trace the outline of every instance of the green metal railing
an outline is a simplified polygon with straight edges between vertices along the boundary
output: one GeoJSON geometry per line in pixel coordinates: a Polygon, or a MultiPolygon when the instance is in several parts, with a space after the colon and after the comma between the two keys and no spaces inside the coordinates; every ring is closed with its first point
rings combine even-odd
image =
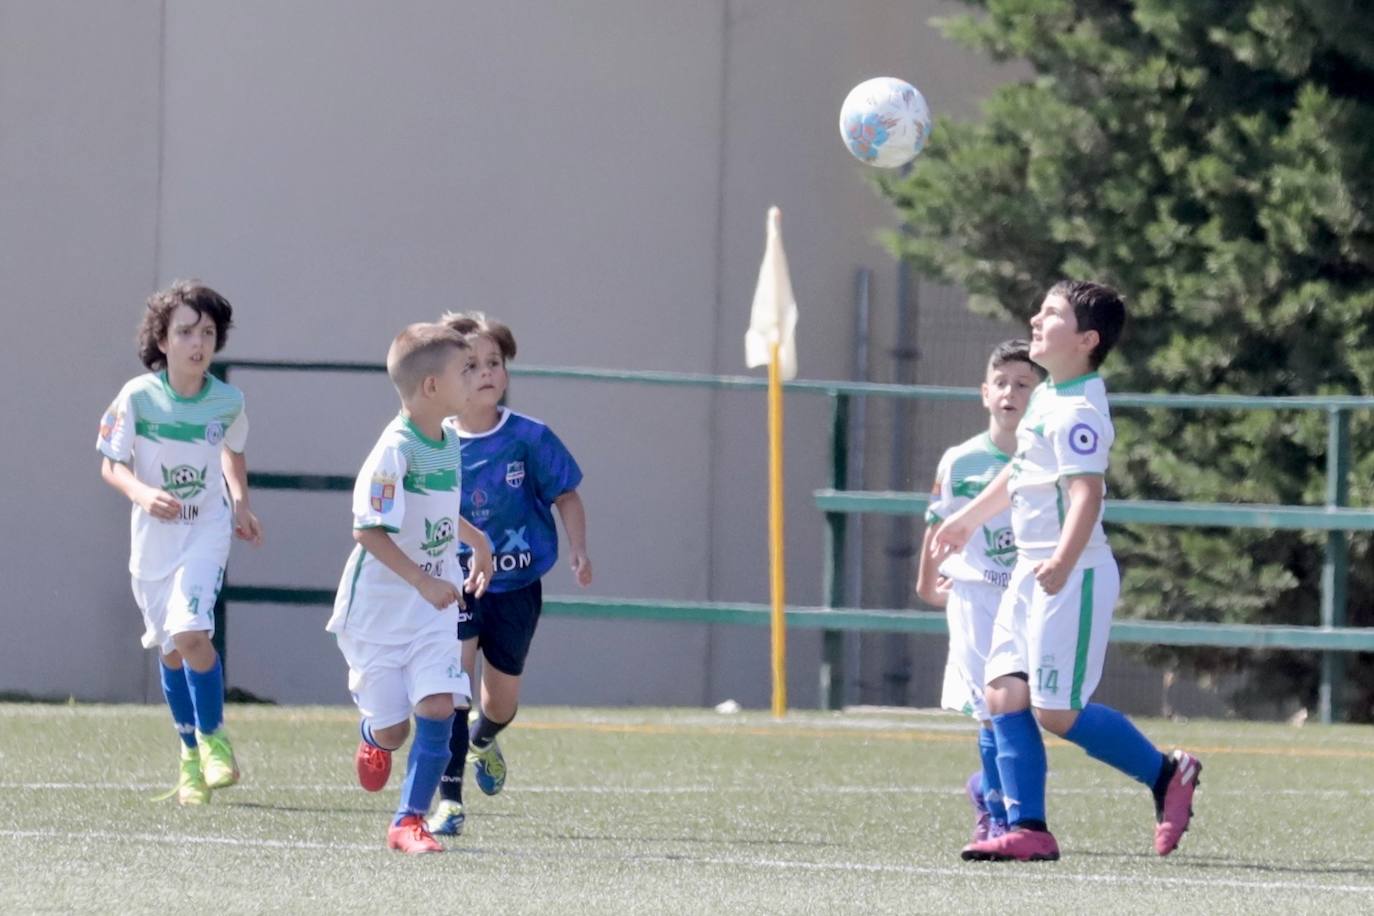
{"type": "MultiPolygon", "coordinates": [[[[1345,627],[1349,531],[1374,531],[1374,510],[1348,508],[1349,412],[1374,408],[1374,397],[1265,397],[1125,394],[1111,396],[1112,406],[1212,410],[1321,410],[1328,413],[1327,489],[1324,506],[1287,506],[1108,500],[1107,521],[1170,525],[1327,531],[1319,626],[1274,626],[1123,620],[1112,623],[1111,639],[1124,643],[1309,650],[1323,653],[1319,704],[1322,722],[1331,722],[1338,707],[1343,652],[1374,651],[1374,629],[1345,627]]],[[[851,514],[920,515],[929,499],[925,494],[846,490],[851,399],[872,396],[942,401],[977,401],[977,390],[944,386],[911,386],[876,383],[798,380],[784,383],[784,391],[829,397],[832,403],[831,488],[815,491],[814,498],[825,519],[824,607],[788,607],[786,617],[789,627],[822,630],[821,698],[827,709],[842,706],[842,635],[845,630],[939,634],[947,631],[944,612],[897,609],[844,608],[846,519],[851,514]]],[[[767,604],[651,601],[592,598],[552,597],[545,600],[544,613],[567,616],[769,626],[769,608],[767,604]]],[[[612,383],[630,383],[724,390],[767,389],[765,378],[671,372],[511,366],[512,376],[612,383]]],[[[223,654],[224,601],[326,606],[334,601],[332,589],[227,585],[216,608],[221,624],[216,639],[223,654]]],[[[347,492],[353,487],[352,476],[250,471],[249,484],[256,489],[347,492]]],[[[223,360],[214,369],[224,379],[233,369],[383,374],[384,367],[376,363],[223,360]]]]}

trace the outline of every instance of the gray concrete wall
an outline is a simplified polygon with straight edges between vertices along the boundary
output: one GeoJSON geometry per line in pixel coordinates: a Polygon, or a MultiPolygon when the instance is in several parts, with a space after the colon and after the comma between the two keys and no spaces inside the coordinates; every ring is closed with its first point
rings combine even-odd
{"type": "MultiPolygon", "coordinates": [[[[131,339],[144,296],[177,277],[197,276],[223,290],[238,310],[226,357],[380,360],[395,329],[447,309],[487,309],[516,328],[522,364],[743,373],[742,333],[762,250],[766,207],[779,204],[800,309],[799,352],[803,378],[844,378],[851,372],[853,271],[874,268],[875,378],[889,381],[896,267],[874,237],[893,217],[837,138],[838,105],[853,83],[884,72],[914,79],[937,111],[968,114],[1001,74],[943,40],[926,21],[959,5],[937,2],[784,0],[531,2],[515,5],[368,0],[51,2],[0,0],[0,297],[7,321],[1,369],[11,446],[2,455],[13,510],[0,603],[0,689],[113,701],[158,697],[125,574],[127,505],[98,480],[93,443],[99,413],[123,380],[139,371],[131,339]]],[[[767,600],[763,394],[516,379],[513,406],[549,421],[583,462],[596,595],[735,601],[767,600]]],[[[768,704],[767,633],[735,628],[547,619],[533,648],[525,697],[531,703],[768,704]]],[[[253,423],[251,468],[352,474],[396,405],[382,378],[240,372],[253,423]]],[[[231,683],[283,702],[346,702],[343,663],[323,631],[324,609],[232,606],[228,626],[231,683]]],[[[337,496],[260,493],[254,502],[268,533],[263,550],[234,547],[233,581],[333,587],[348,547],[348,504],[337,496]]],[[[828,407],[822,398],[787,398],[789,600],[820,603],[821,519],[809,495],[828,478],[828,407]]],[[[922,381],[975,382],[986,346],[1005,332],[964,318],[957,294],[921,285],[922,381]]],[[[923,486],[943,445],[962,436],[969,414],[923,415],[910,477],[923,486]]],[[[801,632],[789,639],[791,701],[815,704],[818,640],[801,632]]],[[[873,405],[871,485],[887,486],[883,411],[873,405]]],[[[561,566],[546,582],[551,595],[577,591],[561,566]]]]}

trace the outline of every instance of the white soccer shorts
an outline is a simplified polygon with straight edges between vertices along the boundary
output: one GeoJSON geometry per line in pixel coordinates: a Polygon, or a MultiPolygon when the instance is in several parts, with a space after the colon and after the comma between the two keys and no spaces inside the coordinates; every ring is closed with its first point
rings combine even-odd
{"type": "Polygon", "coordinates": [[[470,705],[470,682],[461,665],[460,645],[454,632],[444,635],[422,634],[409,644],[387,645],[365,642],[343,634],[337,635],[338,644],[349,666],[349,689],[361,715],[371,721],[374,729],[388,727],[408,720],[419,701],[431,695],[452,695],[455,708],[470,705]]]}
{"type": "Polygon", "coordinates": [[[173,635],[203,630],[213,636],[215,628],[213,610],[223,577],[224,568],[222,559],[202,559],[190,558],[168,576],[160,579],[143,579],[131,576],[131,589],[143,616],[145,629],[141,642],[145,648],[158,647],[164,656],[176,650],[173,635]]]}
{"type": "Polygon", "coordinates": [[[949,647],[941,703],[943,707],[970,715],[981,721],[987,720],[989,715],[984,697],[985,667],[992,640],[993,626],[1004,589],[990,584],[954,581],[945,607],[949,631],[949,647]]]}
{"type": "Polygon", "coordinates": [[[1086,569],[1074,569],[1062,590],[1053,596],[1045,593],[1033,576],[1037,561],[1019,558],[998,610],[985,675],[987,681],[1018,672],[1028,675],[1031,705],[1043,709],[1080,710],[1088,703],[1101,678],[1114,608],[1120,589],[1119,570],[1114,560],[1086,569]]]}

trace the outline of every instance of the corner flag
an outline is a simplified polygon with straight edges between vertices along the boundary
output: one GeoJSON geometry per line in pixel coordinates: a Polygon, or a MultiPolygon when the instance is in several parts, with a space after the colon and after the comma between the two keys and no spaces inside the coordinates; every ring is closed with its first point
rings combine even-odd
{"type": "Polygon", "coordinates": [[[745,336],[746,365],[751,368],[770,364],[770,344],[778,344],[781,379],[794,380],[797,372],[794,333],[798,315],[781,234],[779,208],[772,207],[768,210],[766,245],[751,310],[750,324],[745,336]]]}

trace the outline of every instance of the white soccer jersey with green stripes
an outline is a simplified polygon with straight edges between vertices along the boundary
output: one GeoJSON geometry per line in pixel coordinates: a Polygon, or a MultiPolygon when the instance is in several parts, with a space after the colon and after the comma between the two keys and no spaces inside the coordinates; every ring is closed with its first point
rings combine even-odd
{"type": "MultiPolygon", "coordinates": [[[[403,414],[388,425],[361,468],[353,492],[353,529],[380,528],[387,532],[404,554],[429,574],[458,584],[462,581],[457,551],[461,496],[460,439],[449,430],[440,441],[428,438],[403,414]]],[[[325,629],[372,643],[394,645],[408,644],[424,632],[444,633],[456,639],[458,605],[437,611],[417,590],[368,553],[361,545],[355,545],[341,576],[333,613],[325,629]]]]}
{"type": "MultiPolygon", "coordinates": [[[[1017,452],[1012,461],[1009,486],[1012,502],[1012,520],[1017,548],[1028,559],[1047,559],[1052,555],[1063,533],[1063,522],[1070,507],[1069,480],[1080,475],[1104,476],[1108,466],[1108,454],[1115,437],[1104,382],[1095,371],[1057,385],[1048,380],[1036,388],[1017,432],[1017,452]]],[[[1093,567],[1112,558],[1099,513],[1088,541],[1077,567],[1093,567]]]]}
{"type": "Polygon", "coordinates": [[[242,391],[208,374],[198,395],[184,399],[172,389],[164,372],[142,374],[125,384],[102,418],[96,449],[112,460],[129,464],[139,481],[167,491],[182,504],[178,518],[166,522],[149,515],[136,502],[131,509],[130,574],[142,579],[159,579],[171,574],[190,554],[209,558],[218,554],[221,566],[227,556],[232,520],[221,465],[221,450],[226,446],[239,454],[245,449],[248,427],[242,391]]]}
{"type": "MultiPolygon", "coordinates": [[[[985,432],[946,450],[939,463],[931,500],[926,513],[926,522],[931,524],[943,521],[978,495],[994,480],[1011,459],[995,445],[989,434],[985,432]]],[[[992,584],[1000,588],[1006,587],[1016,556],[1009,511],[1004,511],[988,520],[970,540],[963,550],[946,558],[940,566],[940,573],[955,581],[992,584]]]]}

